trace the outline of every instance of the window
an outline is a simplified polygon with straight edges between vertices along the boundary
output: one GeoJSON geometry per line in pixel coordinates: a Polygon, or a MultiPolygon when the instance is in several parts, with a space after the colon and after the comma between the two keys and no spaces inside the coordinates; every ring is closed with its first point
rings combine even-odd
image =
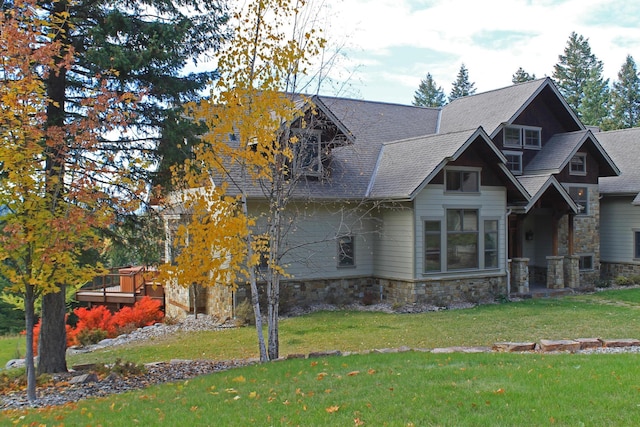
{"type": "Polygon", "coordinates": [[[447,211],[447,270],[471,269],[478,268],[478,211],[465,209],[451,209],[447,211]]]}
{"type": "Polygon", "coordinates": [[[577,205],[581,208],[579,214],[584,215],[589,215],[588,202],[588,191],[587,187],[579,187],[569,187],[569,194],[577,205]]]}
{"type": "Polygon", "coordinates": [[[441,271],[441,221],[424,221],[425,237],[425,250],[424,271],[427,272],[441,271]]]}
{"type": "Polygon", "coordinates": [[[534,148],[536,149],[541,147],[541,129],[534,127],[516,126],[508,126],[504,128],[504,147],[515,147],[534,148]]]}
{"type": "Polygon", "coordinates": [[[305,176],[322,176],[322,158],[321,135],[321,131],[309,129],[291,129],[292,135],[297,138],[297,142],[293,144],[294,152],[294,170],[299,173],[305,176]]]}
{"type": "Polygon", "coordinates": [[[351,235],[345,235],[338,237],[338,267],[350,267],[355,266],[354,257],[354,237],[351,235]]]}
{"type": "Polygon", "coordinates": [[[640,258],[640,231],[634,231],[634,258],[640,258]]]}
{"type": "Polygon", "coordinates": [[[484,268],[498,268],[498,220],[484,220],[484,268]]]}
{"type": "Polygon", "coordinates": [[[446,170],[446,181],[445,188],[447,192],[475,192],[475,193],[479,192],[479,171],[461,170],[446,170]]]}
{"type": "Polygon", "coordinates": [[[593,270],[593,255],[580,255],[579,258],[579,270],[593,270]]]}
{"type": "Polygon", "coordinates": [[[523,170],[522,165],[522,152],[516,152],[506,151],[502,154],[504,154],[507,160],[507,166],[509,170],[515,174],[521,174],[523,170]]]}
{"type": "Polygon", "coordinates": [[[586,175],[586,153],[578,153],[574,155],[570,162],[570,175],[586,175]]]}

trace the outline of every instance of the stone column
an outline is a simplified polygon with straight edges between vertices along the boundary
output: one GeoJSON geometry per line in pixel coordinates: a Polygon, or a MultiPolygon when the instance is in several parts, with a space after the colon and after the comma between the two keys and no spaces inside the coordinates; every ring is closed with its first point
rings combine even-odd
{"type": "Polygon", "coordinates": [[[560,289],[564,288],[564,271],[563,267],[564,257],[562,256],[547,256],[547,288],[552,289],[560,289]]]}
{"type": "Polygon", "coordinates": [[[528,268],[529,258],[512,258],[511,261],[511,281],[512,289],[517,289],[518,293],[529,293],[529,270],[528,268]]]}
{"type": "Polygon", "coordinates": [[[580,286],[579,275],[579,256],[575,255],[569,255],[564,257],[564,276],[565,286],[571,288],[577,288],[580,286]]]}

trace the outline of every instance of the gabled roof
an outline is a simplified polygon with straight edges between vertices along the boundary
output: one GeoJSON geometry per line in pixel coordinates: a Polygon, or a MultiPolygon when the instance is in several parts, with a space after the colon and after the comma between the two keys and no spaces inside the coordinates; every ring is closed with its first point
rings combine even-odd
{"type": "Polygon", "coordinates": [[[569,194],[555,178],[554,176],[546,174],[547,175],[523,175],[517,177],[518,181],[522,184],[531,197],[528,203],[523,209],[523,213],[527,213],[549,189],[554,190],[566,201],[568,207],[575,213],[579,213],[579,208],[569,194]]]}
{"type": "Polygon", "coordinates": [[[606,151],[594,136],[591,130],[582,130],[580,131],[557,134],[550,139],[527,165],[524,170],[524,174],[556,174],[563,170],[577,152],[582,149],[587,144],[593,148],[592,153],[597,153],[599,164],[600,162],[600,176],[611,176],[619,174],[619,169],[606,151]]]}
{"type": "Polygon", "coordinates": [[[538,95],[545,89],[549,90],[556,95],[557,101],[564,107],[565,113],[569,115],[574,122],[577,129],[584,129],[583,125],[561,95],[555,85],[550,78],[543,78],[506,87],[478,94],[456,99],[443,108],[439,132],[444,133],[453,132],[475,127],[482,126],[489,134],[493,138],[501,128],[502,124],[511,124],[538,95]]]}
{"type": "MultiPolygon", "coordinates": [[[[493,160],[497,164],[505,164],[506,160],[501,152],[495,146],[482,128],[478,128],[459,132],[426,136],[388,143],[384,144],[379,155],[375,172],[367,193],[368,197],[380,199],[413,199],[422,188],[434,178],[446,164],[459,158],[471,144],[478,142],[485,145],[494,156],[493,160]]],[[[526,191],[514,179],[512,182],[526,199],[526,191]]],[[[510,179],[513,175],[505,168],[501,169],[504,179],[510,179]]],[[[490,158],[484,160],[491,162],[490,158]]]]}
{"type": "Polygon", "coordinates": [[[616,176],[601,178],[599,187],[601,194],[626,194],[637,195],[634,204],[640,204],[640,128],[628,129],[604,132],[600,132],[595,134],[601,144],[611,157],[615,163],[620,168],[621,174],[616,176]]]}

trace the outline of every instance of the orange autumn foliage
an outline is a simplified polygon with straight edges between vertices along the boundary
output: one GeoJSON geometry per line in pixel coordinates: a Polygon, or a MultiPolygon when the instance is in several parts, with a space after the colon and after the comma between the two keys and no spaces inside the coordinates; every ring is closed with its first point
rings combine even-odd
{"type": "MultiPolygon", "coordinates": [[[[154,324],[163,320],[164,314],[160,309],[160,302],[146,296],[135,303],[133,307],[124,307],[115,313],[111,313],[105,306],[99,306],[89,309],[81,307],[74,309],[73,313],[78,317],[76,327],[66,324],[67,340],[67,347],[81,344],[78,338],[81,333],[91,331],[98,330],[105,331],[107,338],[113,338],[119,335],[121,331],[134,329],[154,324]]],[[[40,331],[40,321],[34,327],[34,337],[33,352],[37,355],[38,344],[40,331]]]]}

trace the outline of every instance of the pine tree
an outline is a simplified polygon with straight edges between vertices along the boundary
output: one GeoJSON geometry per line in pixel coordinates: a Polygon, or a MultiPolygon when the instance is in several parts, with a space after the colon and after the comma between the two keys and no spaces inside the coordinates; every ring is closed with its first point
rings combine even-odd
{"type": "MultiPolygon", "coordinates": [[[[183,103],[199,99],[201,92],[216,75],[212,72],[183,74],[184,67],[191,61],[196,62],[217,49],[224,34],[222,28],[227,18],[222,0],[150,0],[146,1],[68,0],[42,1],[41,5],[44,11],[64,23],[67,27],[55,34],[55,41],[63,44],[63,51],[73,49],[76,53],[72,64],[46,79],[48,103],[46,127],[70,133],[93,112],[85,107],[87,101],[106,90],[116,93],[136,92],[138,101],[121,106],[121,114],[128,116],[127,131],[105,133],[101,141],[102,150],[94,155],[108,168],[115,168],[128,176],[131,183],[143,180],[154,185],[167,186],[169,175],[162,172],[188,155],[188,145],[196,141],[196,130],[184,120],[181,110],[183,103]],[[160,173],[150,173],[149,165],[158,164],[160,173]]],[[[39,373],[66,371],[65,350],[65,283],[57,283],[60,291],[43,296],[39,373]]],[[[54,174],[57,169],[64,170],[65,153],[75,153],[70,146],[48,154],[47,168],[54,174]]],[[[64,193],[51,191],[51,196],[64,197],[64,193]]]]}
{"type": "Polygon", "coordinates": [[[611,99],[612,105],[612,128],[628,128],[640,125],[640,78],[635,61],[632,56],[628,55],[618,74],[618,81],[614,82],[611,99]]]}
{"type": "Polygon", "coordinates": [[[443,107],[446,103],[446,97],[443,89],[436,84],[431,74],[427,73],[425,79],[421,80],[418,90],[415,91],[414,96],[413,105],[417,106],[434,107],[443,107]]]}
{"type": "Polygon", "coordinates": [[[603,63],[592,53],[588,40],[574,32],[572,32],[562,55],[559,55],[559,62],[554,67],[553,77],[556,81],[559,89],[569,105],[580,117],[585,116],[584,124],[599,124],[606,116],[600,105],[608,98],[608,80],[603,80],[603,63]],[[588,96],[594,98],[584,100],[588,96]]]}
{"type": "Polygon", "coordinates": [[[461,66],[456,79],[453,83],[452,90],[449,96],[449,101],[465,96],[471,95],[476,92],[475,83],[470,82],[467,68],[465,67],[464,62],[461,66]]]}
{"type": "Polygon", "coordinates": [[[513,74],[512,79],[512,83],[517,84],[515,83],[520,83],[535,80],[536,78],[535,74],[530,74],[527,72],[521,67],[519,67],[517,71],[513,74]]]}

